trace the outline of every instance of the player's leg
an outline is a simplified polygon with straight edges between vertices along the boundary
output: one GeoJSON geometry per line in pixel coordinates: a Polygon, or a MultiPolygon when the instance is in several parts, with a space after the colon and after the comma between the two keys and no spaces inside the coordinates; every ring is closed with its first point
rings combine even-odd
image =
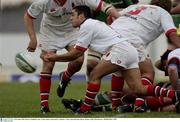
{"type": "Polygon", "coordinates": [[[171,99],[167,97],[160,97],[148,96],[145,98],[146,102],[146,106],[149,110],[154,111],[160,111],[162,108],[173,104],[172,99],[171,99]]]}
{"type": "MultiPolygon", "coordinates": [[[[118,106],[122,103],[120,98],[121,96],[122,89],[124,85],[124,80],[121,74],[122,73],[117,72],[115,73],[113,73],[111,83],[111,92],[110,92],[111,94],[112,108],[116,108],[118,106]]],[[[94,67],[96,66],[101,59],[101,57],[102,55],[94,51],[89,49],[88,51],[87,64],[87,70],[86,74],[87,76],[86,78],[87,82],[89,80],[89,76],[94,67]]],[[[102,100],[103,102],[103,97],[102,100]]]]}
{"type": "Polygon", "coordinates": [[[116,111],[116,108],[122,104],[122,102],[121,97],[123,96],[121,96],[123,87],[124,85],[124,79],[121,73],[122,72],[117,72],[112,74],[111,85],[111,93],[110,91],[111,95],[112,107],[112,111],[116,111]]]}
{"type": "MultiPolygon", "coordinates": [[[[154,77],[154,71],[153,66],[150,59],[148,54],[143,45],[144,44],[139,43],[135,44],[133,43],[132,45],[136,48],[138,52],[138,56],[140,61],[139,63],[139,67],[141,72],[141,81],[143,84],[144,85],[148,85],[153,83],[154,77]]],[[[123,86],[124,82],[122,81],[124,81],[123,77],[115,75],[112,75],[112,81],[111,79],[112,84],[117,84],[113,86],[119,86],[119,88],[123,86]]],[[[145,100],[137,98],[138,101],[134,103],[141,103],[145,100]]]]}
{"type": "Polygon", "coordinates": [[[152,84],[154,79],[154,74],[155,74],[153,66],[151,61],[150,58],[147,58],[143,61],[139,62],[139,66],[141,74],[141,80],[143,84],[148,84],[148,83],[152,84]]]}
{"type": "Polygon", "coordinates": [[[98,63],[101,59],[102,55],[99,53],[93,50],[89,49],[87,55],[87,60],[86,69],[87,67],[86,72],[86,81],[90,80],[89,79],[90,74],[93,69],[98,63]]]}
{"type": "MultiPolygon", "coordinates": [[[[172,99],[174,104],[177,102],[179,102],[180,98],[180,91],[176,91],[167,89],[165,88],[161,88],[160,86],[148,85],[144,86],[142,83],[137,80],[134,79],[133,81],[131,77],[130,78],[131,73],[139,73],[137,72],[130,72],[127,70],[124,75],[124,72],[123,75],[125,79],[125,80],[130,88],[134,91],[135,94],[140,95],[154,96],[158,96],[167,97],[172,99]]],[[[177,106],[177,112],[179,112],[179,103],[177,106]]]]}
{"type": "MultiPolygon", "coordinates": [[[[77,72],[80,70],[84,60],[84,56],[82,56],[78,58],[73,61],[72,61],[68,63],[68,67],[67,67],[66,71],[60,73],[60,81],[59,85],[57,89],[57,94],[59,97],[63,97],[63,96],[65,92],[65,90],[67,86],[70,81],[72,76],[77,72]]],[[[69,51],[73,48],[75,47],[72,45],[69,46],[68,45],[66,49],[69,51]]]]}
{"type": "MultiPolygon", "coordinates": [[[[89,80],[85,98],[84,103],[81,107],[80,110],[82,112],[86,112],[84,111],[90,110],[92,103],[94,100],[94,99],[100,88],[101,79],[102,77],[111,73],[123,70],[129,67],[134,68],[134,67],[137,68],[138,66],[138,60],[137,53],[136,49],[126,42],[125,42],[114,45],[111,50],[111,51],[104,55],[103,58],[93,70],[90,75],[90,79],[89,80]],[[127,56],[129,57],[131,58],[127,58],[127,56]]],[[[134,77],[132,78],[137,78],[138,80],[138,77],[134,77]]]]}
{"type": "MultiPolygon", "coordinates": [[[[139,62],[139,66],[141,74],[141,81],[144,86],[148,85],[152,85],[153,84],[154,76],[154,71],[152,63],[150,59],[150,58],[145,57],[145,59],[143,61],[139,62]]],[[[134,106],[135,106],[134,108],[135,112],[142,112],[146,111],[147,108],[145,104],[146,104],[145,97],[140,96],[136,96],[138,97],[136,98],[134,106]]],[[[141,58],[143,57],[141,54],[141,58]]]]}
{"type": "MultiPolygon", "coordinates": [[[[176,97],[178,96],[179,98],[179,92],[175,93],[175,91],[174,90],[170,90],[163,88],[162,88],[158,86],[155,86],[151,85],[148,81],[146,85],[145,82],[140,83],[139,84],[137,80],[134,80],[134,83],[130,84],[132,83],[128,83],[129,86],[129,87],[133,89],[134,88],[137,95],[142,95],[157,96],[168,97],[177,101],[178,99],[180,98],[176,99],[175,96],[176,97]]],[[[141,103],[139,104],[143,103],[144,100],[143,99],[141,100],[137,103],[141,103]]],[[[126,81],[128,82],[128,80],[126,81]]]]}
{"type": "MultiPolygon", "coordinates": [[[[40,79],[39,83],[40,87],[40,91],[41,107],[41,111],[42,113],[46,113],[49,112],[49,108],[48,101],[50,92],[51,82],[51,77],[53,69],[55,62],[47,62],[43,61],[42,70],[40,74],[40,79]]],[[[44,52],[43,50],[41,53],[41,56],[46,54],[45,50],[44,52]]],[[[51,51],[52,53],[56,53],[55,51],[51,51]]]]}
{"type": "Polygon", "coordinates": [[[80,112],[84,112],[83,113],[90,110],[91,108],[91,106],[95,98],[95,97],[99,91],[101,83],[101,78],[104,76],[114,72],[120,69],[121,69],[121,67],[117,65],[113,64],[110,62],[109,61],[101,60],[98,64],[93,70],[90,75],[90,78],[88,83],[87,84],[88,86],[87,87],[86,94],[83,105],[81,106],[80,111],[80,112]],[[107,68],[104,68],[105,67],[107,68]]]}

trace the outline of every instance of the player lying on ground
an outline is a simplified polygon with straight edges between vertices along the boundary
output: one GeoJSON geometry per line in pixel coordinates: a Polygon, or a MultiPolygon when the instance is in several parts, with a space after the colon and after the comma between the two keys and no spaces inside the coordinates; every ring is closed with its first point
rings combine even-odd
{"type": "MultiPolygon", "coordinates": [[[[176,111],[176,107],[175,106],[172,102],[172,99],[165,97],[160,97],[148,96],[146,97],[145,98],[145,104],[141,106],[141,111],[135,111],[138,112],[152,111],[165,112],[171,112],[176,111]]],[[[94,102],[92,105],[92,111],[98,112],[101,111],[112,111],[111,97],[111,93],[109,92],[105,92],[101,93],[98,93],[95,98],[94,102]]],[[[117,107],[117,112],[123,112],[121,113],[128,112],[133,112],[134,110],[134,105],[136,96],[134,95],[132,95],[131,90],[127,88],[123,88],[123,90],[121,93],[120,98],[122,103],[121,105],[117,107]]],[[[83,100],[68,99],[64,99],[63,98],[62,103],[66,109],[71,109],[69,110],[75,111],[83,104],[83,100]]],[[[163,88],[172,89],[172,87],[170,83],[168,82],[161,82],[155,85],[163,88]]]]}
{"type": "MultiPolygon", "coordinates": [[[[99,53],[103,54],[103,58],[93,70],[90,75],[90,79],[87,87],[85,99],[82,106],[75,112],[80,113],[86,113],[91,110],[91,106],[100,88],[101,82],[101,78],[106,75],[115,72],[120,72],[130,88],[133,93],[140,95],[159,96],[168,97],[173,99],[173,103],[179,102],[180,97],[180,91],[177,91],[165,89],[158,86],[148,85],[144,87],[141,83],[140,76],[140,72],[138,66],[138,54],[136,49],[129,43],[128,43],[126,39],[104,23],[97,20],[90,19],[91,15],[90,9],[86,6],[75,6],[72,12],[71,20],[73,27],[80,27],[80,36],[77,41],[75,45],[73,50],[64,54],[60,55],[52,54],[48,54],[43,57],[44,61],[63,61],[65,62],[73,60],[84,54],[88,47],[89,48],[99,52],[99,53]]],[[[178,110],[180,105],[178,104],[178,110]]]]}

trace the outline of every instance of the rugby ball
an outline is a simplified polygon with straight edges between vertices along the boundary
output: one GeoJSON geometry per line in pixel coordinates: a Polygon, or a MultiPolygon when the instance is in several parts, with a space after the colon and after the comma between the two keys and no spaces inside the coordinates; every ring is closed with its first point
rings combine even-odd
{"type": "Polygon", "coordinates": [[[32,73],[36,71],[37,67],[37,66],[33,57],[32,53],[27,51],[23,51],[25,52],[20,52],[16,54],[15,59],[16,64],[18,68],[22,71],[26,73],[32,73]]]}

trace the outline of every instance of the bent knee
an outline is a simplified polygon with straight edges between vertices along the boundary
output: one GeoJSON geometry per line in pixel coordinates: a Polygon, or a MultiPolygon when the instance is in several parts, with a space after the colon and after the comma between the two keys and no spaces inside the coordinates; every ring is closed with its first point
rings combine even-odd
{"type": "Polygon", "coordinates": [[[86,66],[88,71],[91,71],[98,63],[98,61],[94,60],[87,60],[87,65],[86,66]]]}
{"type": "Polygon", "coordinates": [[[84,57],[82,56],[72,62],[75,66],[82,66],[82,65],[84,61],[84,57]]]}
{"type": "Polygon", "coordinates": [[[102,78],[102,75],[99,73],[95,71],[97,70],[92,70],[90,74],[90,80],[93,81],[98,80],[102,78]]]}

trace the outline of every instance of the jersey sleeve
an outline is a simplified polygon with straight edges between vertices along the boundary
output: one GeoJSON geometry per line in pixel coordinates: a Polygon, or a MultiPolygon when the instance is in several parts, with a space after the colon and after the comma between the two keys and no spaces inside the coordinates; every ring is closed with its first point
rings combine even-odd
{"type": "Polygon", "coordinates": [[[170,14],[166,11],[161,10],[160,14],[161,12],[160,17],[161,15],[160,19],[162,27],[167,37],[169,37],[170,33],[178,31],[177,30],[175,26],[172,18],[170,14]]]}
{"type": "Polygon", "coordinates": [[[80,29],[79,31],[80,35],[78,39],[74,48],[78,49],[79,50],[84,52],[85,51],[86,51],[90,44],[92,39],[93,34],[92,29],[89,25],[83,25],[80,29]]]}
{"type": "Polygon", "coordinates": [[[40,1],[33,2],[28,9],[27,12],[28,15],[33,18],[37,18],[39,14],[43,12],[44,10],[45,12],[45,8],[47,1],[48,0],[38,0],[40,1]]]}

